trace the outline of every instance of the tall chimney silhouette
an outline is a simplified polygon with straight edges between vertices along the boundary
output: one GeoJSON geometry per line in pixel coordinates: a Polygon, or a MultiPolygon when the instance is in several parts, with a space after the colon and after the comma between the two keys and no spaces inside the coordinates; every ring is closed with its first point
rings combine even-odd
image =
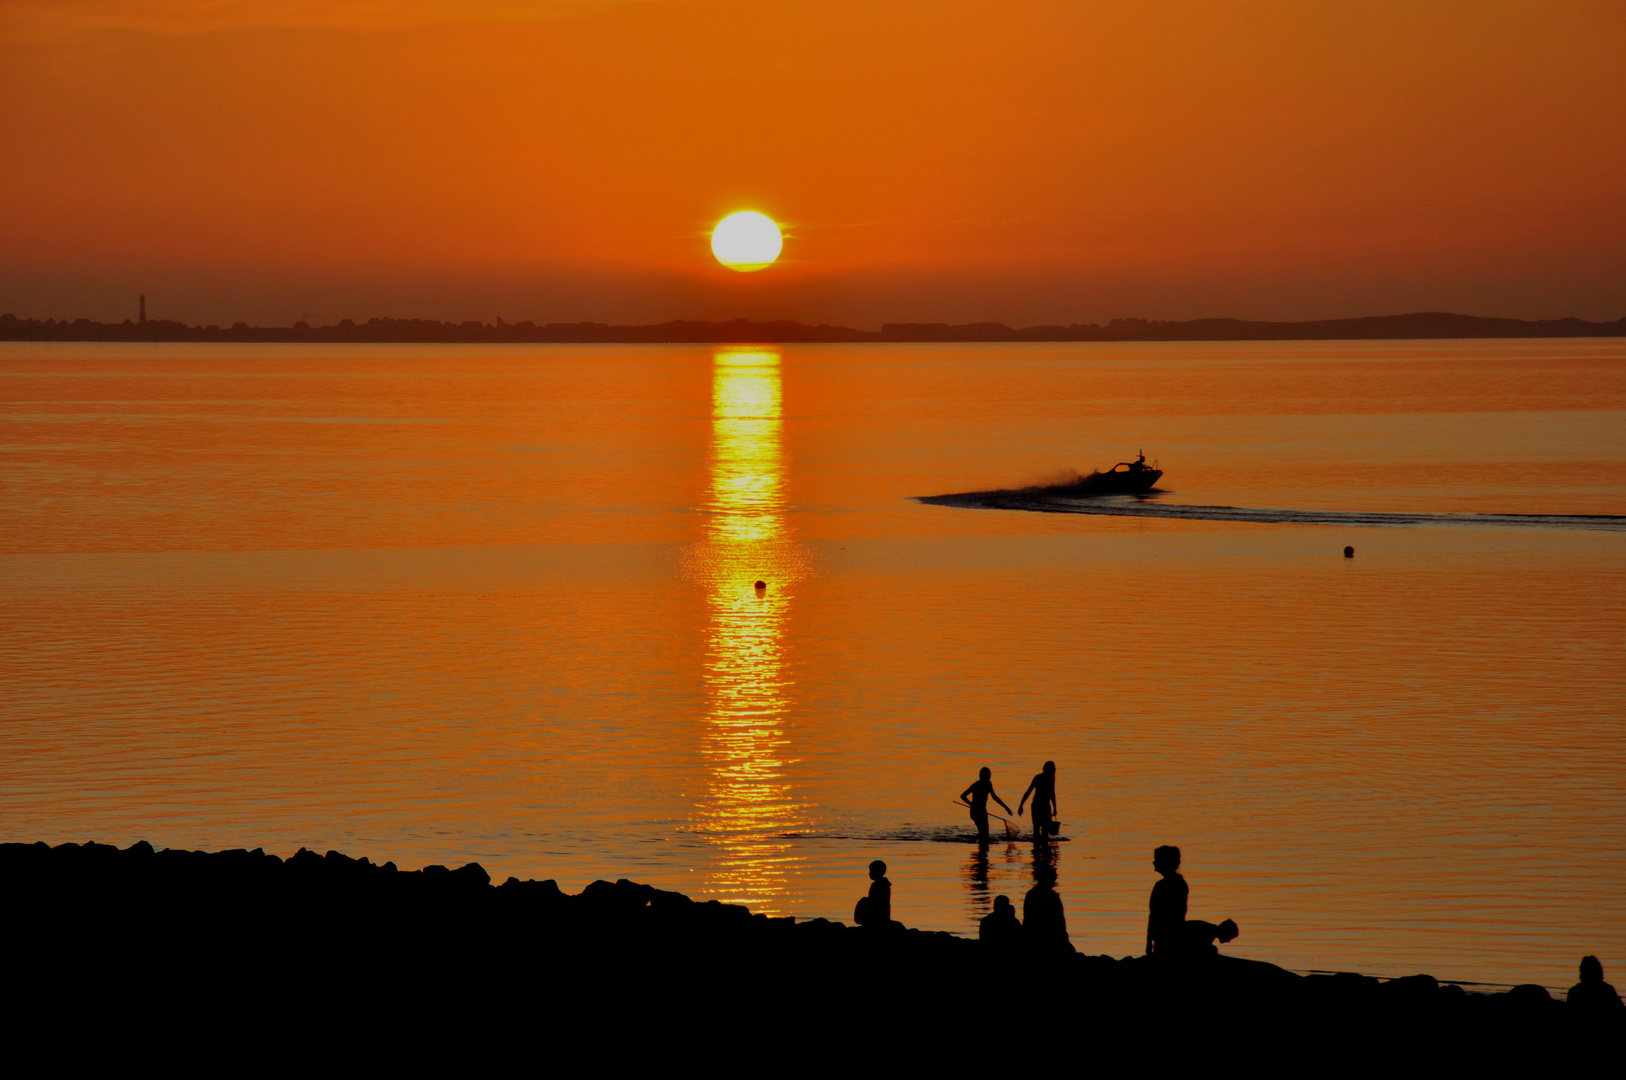
{"type": "Polygon", "coordinates": [[[140,324],[144,324],[146,320],[145,315],[145,293],[139,295],[139,315],[138,319],[140,324]]]}

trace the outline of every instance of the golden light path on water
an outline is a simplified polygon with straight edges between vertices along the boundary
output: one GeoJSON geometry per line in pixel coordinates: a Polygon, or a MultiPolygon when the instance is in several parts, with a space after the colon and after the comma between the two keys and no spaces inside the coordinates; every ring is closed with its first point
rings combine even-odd
{"type": "Polygon", "coordinates": [[[710,770],[706,795],[697,807],[695,831],[718,847],[705,891],[718,899],[749,904],[754,910],[775,912],[797,862],[785,833],[806,827],[806,810],[784,777],[793,760],[786,730],[792,685],[785,653],[785,628],[796,583],[806,574],[806,551],[791,537],[787,522],[782,431],[782,385],[779,352],[765,349],[727,348],[714,353],[709,478],[705,504],[705,540],[691,554],[691,567],[705,588],[708,613],[704,671],[708,702],[701,748],[710,770]]]}

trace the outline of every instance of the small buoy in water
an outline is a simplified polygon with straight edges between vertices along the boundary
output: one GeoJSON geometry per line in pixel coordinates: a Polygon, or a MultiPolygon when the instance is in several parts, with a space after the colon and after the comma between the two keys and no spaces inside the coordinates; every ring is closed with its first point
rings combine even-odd
{"type": "Polygon", "coordinates": [[[755,590],[759,593],[764,593],[767,588],[766,582],[762,580],[755,581],[755,590]]]}
{"type": "Polygon", "coordinates": [[[1347,559],[1354,557],[1354,550],[1353,546],[1346,546],[1344,549],[1344,557],[1347,559]]]}

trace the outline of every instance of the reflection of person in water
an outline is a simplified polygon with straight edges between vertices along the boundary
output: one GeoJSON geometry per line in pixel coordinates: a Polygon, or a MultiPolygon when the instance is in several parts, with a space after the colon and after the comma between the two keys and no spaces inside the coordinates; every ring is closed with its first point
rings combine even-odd
{"type": "Polygon", "coordinates": [[[1022,926],[1016,915],[1015,910],[1008,896],[1000,895],[995,899],[992,911],[980,920],[979,929],[979,940],[1001,949],[1012,948],[1021,940],[1022,926]]]}
{"type": "Polygon", "coordinates": [[[891,924],[891,883],[886,877],[887,866],[883,860],[873,860],[869,866],[869,875],[872,882],[867,896],[858,900],[854,914],[855,922],[860,925],[886,927],[891,924]]]}
{"type": "Polygon", "coordinates": [[[1567,1003],[1570,1008],[1590,1015],[1611,1016],[1618,1017],[1626,1012],[1626,1007],[1612,985],[1604,981],[1604,973],[1601,963],[1596,956],[1588,955],[1581,960],[1579,969],[1580,981],[1568,991],[1567,1003]]]}
{"type": "Polygon", "coordinates": [[[987,801],[991,796],[1009,815],[1012,811],[994,791],[991,782],[991,771],[987,766],[979,770],[979,779],[962,792],[959,798],[969,806],[971,819],[976,826],[980,843],[986,844],[989,840],[988,814],[987,801]]]}
{"type": "Polygon", "coordinates": [[[1017,814],[1019,818],[1030,794],[1033,798],[1032,811],[1034,843],[1048,843],[1057,809],[1055,790],[1055,777],[1056,767],[1054,761],[1045,761],[1042,772],[1034,776],[1020,800],[1017,814]]]}
{"type": "Polygon", "coordinates": [[[1035,867],[1035,884],[1025,896],[1022,922],[1024,939],[1028,949],[1040,952],[1074,952],[1068,936],[1062,900],[1054,889],[1056,871],[1047,864],[1041,864],[1035,867]]]}
{"type": "Polygon", "coordinates": [[[987,914],[989,903],[989,847],[985,844],[978,844],[972,847],[970,859],[965,869],[963,878],[968,891],[972,910],[980,914],[987,914]]]}

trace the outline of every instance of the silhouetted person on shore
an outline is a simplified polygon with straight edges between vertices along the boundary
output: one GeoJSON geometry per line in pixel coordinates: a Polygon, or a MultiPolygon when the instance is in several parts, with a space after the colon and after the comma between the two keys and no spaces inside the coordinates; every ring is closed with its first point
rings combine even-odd
{"type": "Polygon", "coordinates": [[[1052,831],[1052,825],[1057,811],[1055,791],[1055,777],[1056,767],[1054,761],[1045,761],[1042,772],[1034,776],[1020,800],[1017,814],[1018,818],[1030,795],[1033,799],[1032,808],[1034,843],[1047,843],[1052,831]]]}
{"type": "Polygon", "coordinates": [[[1181,952],[1190,955],[1211,955],[1217,953],[1214,942],[1227,943],[1238,937],[1239,930],[1234,920],[1227,919],[1218,924],[1200,920],[1186,920],[1180,932],[1181,952]]]}
{"type": "Polygon", "coordinates": [[[1001,949],[1011,949],[1021,943],[1022,925],[1008,896],[1000,895],[995,899],[992,911],[979,921],[979,940],[1001,949]]]}
{"type": "Polygon", "coordinates": [[[889,927],[891,923],[891,883],[886,877],[887,866],[883,860],[873,860],[869,866],[871,885],[867,896],[859,900],[855,908],[855,922],[861,926],[889,927]]]}
{"type": "Polygon", "coordinates": [[[1161,846],[1154,850],[1154,867],[1163,877],[1153,888],[1150,901],[1146,955],[1168,958],[1186,958],[1216,955],[1215,941],[1226,943],[1238,937],[1239,929],[1233,920],[1227,919],[1217,925],[1205,920],[1187,920],[1189,888],[1179,869],[1181,858],[1179,848],[1172,846],[1161,846]]]}
{"type": "Polygon", "coordinates": [[[1010,815],[1011,810],[994,791],[991,781],[991,769],[984,767],[979,770],[979,778],[958,797],[970,807],[970,817],[977,829],[979,841],[985,844],[990,841],[987,802],[990,797],[995,801],[1010,815]]]}
{"type": "Polygon", "coordinates": [[[1146,955],[1173,955],[1180,952],[1187,912],[1189,889],[1182,875],[1178,873],[1181,857],[1178,847],[1164,845],[1154,851],[1154,868],[1163,878],[1154,885],[1151,895],[1146,947],[1146,955]]]}
{"type": "Polygon", "coordinates": [[[1022,922],[1024,943],[1030,951],[1047,953],[1074,951],[1068,938],[1062,901],[1054,888],[1056,873],[1049,865],[1041,865],[1035,868],[1036,883],[1025,895],[1022,922]]]}
{"type": "Polygon", "coordinates": [[[1604,981],[1604,973],[1601,963],[1596,956],[1588,955],[1581,960],[1579,970],[1580,981],[1568,991],[1567,1002],[1570,1008],[1587,1015],[1604,1016],[1617,1019],[1626,1014],[1626,1007],[1612,985],[1604,981]]]}

